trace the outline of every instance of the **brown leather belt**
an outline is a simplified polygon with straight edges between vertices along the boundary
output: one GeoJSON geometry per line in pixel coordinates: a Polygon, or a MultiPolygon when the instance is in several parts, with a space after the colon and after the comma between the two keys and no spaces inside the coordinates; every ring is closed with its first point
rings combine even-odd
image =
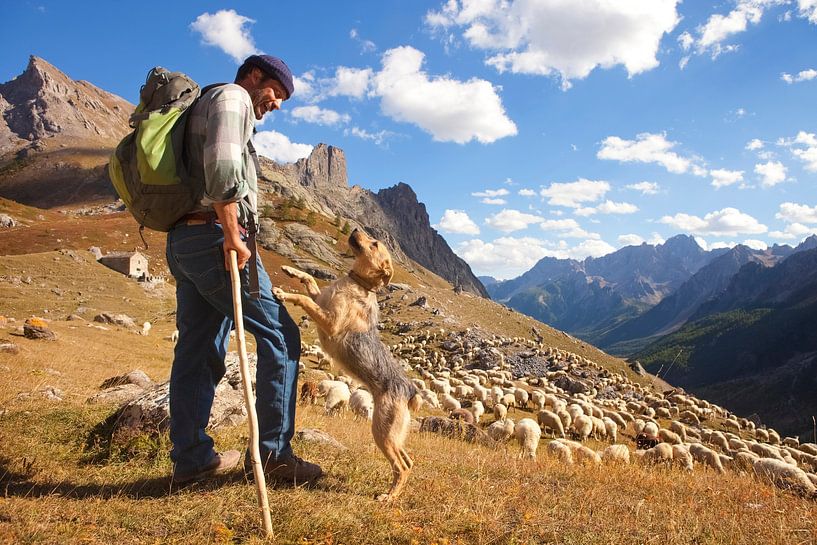
{"type": "MultiPolygon", "coordinates": [[[[215,212],[200,211],[187,214],[180,219],[177,224],[195,225],[212,224],[216,224],[221,225],[215,212]]],[[[243,226],[239,225],[238,226],[239,231],[242,236],[248,236],[248,231],[243,226]]]]}

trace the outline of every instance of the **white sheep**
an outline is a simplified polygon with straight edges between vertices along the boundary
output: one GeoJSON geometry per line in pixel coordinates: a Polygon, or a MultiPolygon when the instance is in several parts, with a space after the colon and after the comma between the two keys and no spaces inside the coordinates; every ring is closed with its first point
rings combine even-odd
{"type": "Polygon", "coordinates": [[[566,445],[558,441],[551,441],[547,446],[548,454],[554,456],[567,465],[572,465],[573,461],[572,450],[566,445]]]}
{"type": "Polygon", "coordinates": [[[697,443],[691,443],[689,446],[689,450],[694,460],[699,463],[706,465],[714,469],[719,473],[725,473],[721,459],[716,452],[701,444],[697,443]]]}
{"type": "Polygon", "coordinates": [[[451,387],[447,380],[439,379],[434,379],[431,383],[430,387],[433,392],[440,394],[450,394],[451,390],[451,387]]]}
{"type": "Polygon", "coordinates": [[[501,404],[505,405],[508,409],[516,406],[516,396],[512,393],[505,393],[501,399],[501,404]]]}
{"type": "Polygon", "coordinates": [[[449,394],[443,394],[441,405],[444,410],[450,412],[461,408],[460,402],[449,394]]]}
{"type": "Polygon", "coordinates": [[[642,432],[650,436],[657,437],[659,429],[656,423],[651,421],[647,421],[643,427],[642,432]]]}
{"type": "Polygon", "coordinates": [[[817,489],[803,470],[776,459],[766,458],[761,458],[753,464],[754,473],[763,481],[775,485],[783,489],[789,489],[804,497],[810,498],[817,496],[817,489]]]}
{"type": "Polygon", "coordinates": [[[550,430],[551,434],[564,438],[565,437],[564,428],[561,420],[558,415],[548,410],[543,410],[538,412],[537,419],[539,424],[546,431],[550,430]]]}
{"type": "Polygon", "coordinates": [[[674,464],[686,471],[693,471],[693,459],[688,446],[683,444],[672,444],[672,456],[674,464]]]}
{"type": "Polygon", "coordinates": [[[374,406],[373,396],[367,390],[359,389],[352,393],[349,401],[349,405],[352,412],[357,416],[371,420],[373,416],[374,406]]]}
{"type": "Polygon", "coordinates": [[[529,399],[529,395],[527,391],[521,388],[517,388],[514,392],[515,400],[516,407],[527,408],[528,403],[529,399]]]}
{"type": "Polygon", "coordinates": [[[595,416],[589,416],[593,424],[593,429],[592,433],[595,439],[600,439],[606,438],[607,433],[605,424],[603,420],[595,416]]]}
{"type": "Polygon", "coordinates": [[[545,409],[546,398],[544,393],[540,390],[533,390],[530,395],[530,400],[534,406],[534,410],[540,411],[545,409]]]}
{"type": "Polygon", "coordinates": [[[536,422],[529,418],[522,418],[516,425],[514,429],[514,434],[522,450],[522,457],[535,458],[541,434],[541,430],[536,422]]]}
{"type": "Polygon", "coordinates": [[[500,403],[494,404],[493,410],[495,421],[501,421],[506,419],[507,415],[507,407],[500,403]]]}
{"type": "Polygon", "coordinates": [[[348,385],[342,382],[336,381],[328,381],[332,383],[327,390],[324,408],[326,414],[334,414],[346,407],[349,402],[351,394],[348,385]]]}
{"type": "Polygon", "coordinates": [[[611,443],[617,443],[617,438],[618,424],[611,418],[606,416],[602,418],[606,431],[606,435],[608,439],[611,443]]]}
{"type": "Polygon", "coordinates": [[[571,427],[576,437],[577,437],[582,441],[587,439],[593,432],[594,427],[593,422],[589,416],[582,414],[573,420],[571,427]]]}
{"type": "Polygon", "coordinates": [[[439,400],[435,392],[427,389],[419,391],[420,395],[424,402],[433,408],[439,408],[440,404],[439,400]]]}
{"type": "Polygon", "coordinates": [[[681,438],[675,433],[669,430],[661,428],[658,433],[658,437],[660,441],[673,445],[677,445],[682,443],[681,438]]]}
{"type": "Polygon", "coordinates": [[[622,444],[614,444],[607,447],[602,451],[601,456],[603,461],[611,463],[620,463],[629,464],[630,460],[630,452],[627,446],[622,444]]]}
{"type": "Polygon", "coordinates": [[[474,416],[474,420],[475,424],[479,423],[481,416],[485,414],[485,409],[483,403],[478,400],[473,402],[473,403],[469,409],[473,416],[474,416]]]}
{"type": "Polygon", "coordinates": [[[564,439],[556,439],[555,441],[561,442],[570,448],[574,459],[577,463],[582,464],[588,463],[595,464],[601,464],[601,458],[595,451],[584,445],[575,441],[564,439]]]}
{"type": "Polygon", "coordinates": [[[515,427],[513,420],[506,418],[504,419],[493,422],[486,430],[488,436],[498,442],[505,442],[513,436],[515,427]]]}
{"type": "Polygon", "coordinates": [[[651,448],[645,451],[642,457],[642,461],[647,464],[651,464],[655,465],[660,464],[671,464],[673,457],[673,450],[671,445],[662,442],[651,448]]]}
{"type": "Polygon", "coordinates": [[[563,428],[566,430],[570,428],[572,423],[572,419],[568,412],[564,408],[560,408],[554,411],[559,417],[562,422],[563,428]]]}

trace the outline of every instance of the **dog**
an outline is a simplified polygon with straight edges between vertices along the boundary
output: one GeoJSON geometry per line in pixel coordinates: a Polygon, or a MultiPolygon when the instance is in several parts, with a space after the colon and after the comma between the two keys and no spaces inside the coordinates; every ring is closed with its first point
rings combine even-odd
{"type": "Polygon", "coordinates": [[[374,412],[372,420],[372,432],[375,443],[388,460],[392,470],[393,480],[389,491],[376,497],[380,501],[392,501],[401,494],[413,466],[413,461],[404,447],[410,424],[410,410],[417,410],[422,402],[417,390],[379,336],[377,290],[388,285],[394,274],[391,256],[385,244],[356,229],[349,236],[349,246],[355,258],[350,272],[321,290],[312,275],[284,265],[282,271],[303,283],[308,295],[288,293],[277,287],[272,292],[280,301],[294,304],[304,309],[317,326],[322,349],[351,376],[367,387],[374,397],[374,412]]]}

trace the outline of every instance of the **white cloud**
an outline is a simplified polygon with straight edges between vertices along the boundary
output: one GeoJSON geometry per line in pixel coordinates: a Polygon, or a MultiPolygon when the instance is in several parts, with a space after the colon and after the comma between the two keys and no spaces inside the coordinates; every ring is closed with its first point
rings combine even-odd
{"type": "Polygon", "coordinates": [[[597,211],[603,214],[631,214],[639,211],[638,207],[630,203],[622,202],[616,202],[607,200],[596,207],[597,211]]]}
{"type": "Polygon", "coordinates": [[[761,140],[757,139],[752,139],[745,147],[746,150],[753,151],[759,150],[763,148],[764,144],[761,140]]]}
{"type": "Polygon", "coordinates": [[[490,216],[485,220],[486,224],[494,228],[503,232],[511,232],[519,230],[526,229],[529,225],[542,222],[543,218],[537,215],[529,214],[512,209],[504,209],[500,212],[490,216]]]}
{"type": "Polygon", "coordinates": [[[799,131],[796,137],[787,139],[779,139],[778,144],[789,148],[793,155],[805,163],[805,170],[812,172],[817,172],[817,135],[803,131],[799,131]]]}
{"type": "Polygon", "coordinates": [[[626,234],[618,236],[618,242],[623,246],[636,246],[640,245],[646,241],[640,236],[636,234],[626,234]]]}
{"type": "Polygon", "coordinates": [[[325,92],[327,96],[345,96],[357,99],[364,97],[370,88],[370,84],[373,73],[371,68],[360,69],[351,67],[338,66],[336,70],[334,78],[325,81],[324,84],[327,88],[325,92]]]}
{"type": "Polygon", "coordinates": [[[706,169],[694,163],[692,159],[683,157],[671,150],[678,144],[668,141],[665,134],[640,133],[636,136],[636,140],[626,140],[616,136],[609,136],[603,140],[601,148],[597,154],[598,159],[614,160],[625,162],[658,163],[672,173],[681,174],[691,170],[695,176],[706,176],[706,169]]]}
{"type": "Polygon", "coordinates": [[[503,188],[499,188],[501,189],[495,190],[487,189],[483,191],[479,192],[475,192],[471,193],[472,196],[477,197],[482,197],[491,198],[505,196],[509,194],[508,190],[503,188]]]}
{"type": "Polygon", "coordinates": [[[596,239],[600,239],[599,233],[590,233],[581,228],[577,221],[570,219],[561,219],[559,220],[545,220],[541,222],[540,227],[546,231],[555,231],[559,237],[573,238],[596,239]]]}
{"type": "Polygon", "coordinates": [[[651,245],[656,246],[661,245],[665,243],[665,239],[662,237],[657,233],[653,232],[651,235],[650,239],[647,240],[647,243],[651,245]]]}
{"type": "Polygon", "coordinates": [[[757,250],[764,250],[768,248],[768,244],[762,241],[755,239],[745,239],[742,244],[750,248],[757,250]]]}
{"type": "Polygon", "coordinates": [[[360,128],[354,125],[351,129],[344,129],[344,135],[351,135],[365,140],[372,141],[376,144],[379,145],[383,144],[388,138],[395,135],[391,131],[383,130],[372,133],[360,128]]]}
{"type": "Polygon", "coordinates": [[[551,183],[549,187],[540,190],[540,196],[549,198],[548,204],[555,206],[561,206],[573,208],[580,208],[584,202],[593,202],[602,198],[610,189],[610,184],[605,181],[594,181],[581,178],[575,182],[565,183],[551,183]]]}
{"type": "Polygon", "coordinates": [[[395,120],[414,124],[431,134],[435,141],[450,141],[463,144],[475,139],[482,143],[491,143],[503,137],[515,135],[517,131],[516,125],[506,115],[497,91],[490,82],[475,78],[462,82],[447,76],[430,76],[421,69],[425,54],[409,45],[388,50],[382,57],[383,69],[372,77],[372,89],[369,93],[381,98],[381,108],[384,114],[395,120]]]}
{"type": "Polygon", "coordinates": [[[536,191],[529,189],[521,189],[518,191],[518,195],[525,197],[533,197],[537,195],[536,191]]]}
{"type": "Polygon", "coordinates": [[[450,0],[438,11],[428,11],[425,20],[429,27],[446,30],[455,26],[465,28],[463,36],[472,47],[497,52],[487,58],[486,63],[502,72],[559,76],[564,89],[571,87],[570,80],[586,78],[596,67],[607,68],[622,65],[631,77],[659,66],[657,55],[663,35],[672,31],[680,20],[676,7],[678,0],[655,0],[640,2],[623,2],[615,0],[506,0],[450,0]]]}
{"type": "Polygon", "coordinates": [[[743,181],[743,177],[744,171],[734,171],[723,169],[709,170],[709,173],[713,177],[711,185],[717,188],[728,186],[743,181]]]}
{"type": "Polygon", "coordinates": [[[566,250],[567,255],[574,259],[580,260],[589,257],[600,257],[616,251],[616,248],[607,243],[602,240],[586,240],[574,247],[566,250]]]}
{"type": "Polygon", "coordinates": [[[377,47],[372,41],[361,38],[356,28],[352,28],[349,34],[350,38],[356,41],[360,44],[362,53],[367,53],[376,51],[377,47]]]}
{"type": "Polygon", "coordinates": [[[778,219],[791,223],[817,223],[817,206],[812,207],[791,202],[785,202],[780,205],[778,213],[774,216],[778,219]]]}
{"type": "Polygon", "coordinates": [[[324,109],[314,105],[297,107],[292,110],[291,114],[294,118],[315,124],[332,126],[343,123],[348,123],[351,117],[347,114],[342,114],[330,109],[324,109]]]}
{"type": "Polygon", "coordinates": [[[487,198],[483,198],[480,202],[484,204],[493,205],[503,205],[507,204],[507,200],[500,198],[495,198],[485,197],[487,198]]]}
{"type": "Polygon", "coordinates": [[[201,34],[204,44],[217,47],[232,57],[236,63],[241,63],[248,56],[258,52],[249,31],[249,29],[244,26],[255,22],[253,19],[240,15],[234,10],[220,10],[214,14],[204,13],[198,16],[190,26],[191,29],[201,34]]]}
{"type": "Polygon", "coordinates": [[[737,236],[741,234],[758,234],[767,232],[768,228],[753,217],[734,208],[729,207],[706,214],[703,218],[683,213],[679,213],[674,216],[664,216],[658,221],[685,232],[702,236],[737,236]]]}
{"type": "Polygon", "coordinates": [[[446,209],[438,224],[432,226],[446,233],[477,235],[480,233],[479,227],[471,219],[465,211],[459,210],[446,209]]]}
{"type": "Polygon", "coordinates": [[[808,19],[810,23],[817,24],[817,0],[798,0],[798,14],[800,17],[808,19]]]}
{"type": "Polygon", "coordinates": [[[630,184],[626,186],[629,189],[640,191],[644,195],[656,195],[659,191],[659,187],[657,183],[651,182],[643,181],[634,184],[630,184]]]}
{"type": "Polygon", "coordinates": [[[813,69],[809,69],[801,71],[797,75],[793,75],[786,73],[781,73],[781,79],[789,84],[797,83],[811,80],[817,78],[817,70],[813,69]]]}
{"type": "Polygon", "coordinates": [[[709,245],[705,239],[701,237],[697,236],[693,237],[696,242],[704,251],[708,251],[710,249],[709,245]]]}
{"type": "Polygon", "coordinates": [[[517,238],[511,237],[500,237],[491,242],[487,242],[477,239],[466,241],[457,246],[456,253],[466,261],[478,275],[489,275],[499,279],[515,278],[531,268],[541,259],[547,255],[552,255],[553,251],[549,249],[544,241],[530,237],[517,238]]]}
{"type": "Polygon", "coordinates": [[[761,177],[761,184],[765,187],[771,187],[785,181],[787,170],[785,166],[780,161],[769,161],[766,163],[760,164],[756,164],[753,171],[761,177]]]}
{"type": "Polygon", "coordinates": [[[817,232],[817,228],[813,227],[809,227],[800,223],[791,223],[782,231],[771,231],[768,235],[772,238],[783,240],[794,240],[801,239],[806,235],[810,235],[817,232]]]}
{"type": "Polygon", "coordinates": [[[292,95],[299,100],[306,101],[312,100],[316,93],[315,83],[315,77],[313,72],[309,71],[300,76],[293,76],[294,91],[292,95]]]}
{"type": "Polygon", "coordinates": [[[718,241],[710,244],[706,247],[702,246],[705,250],[714,250],[718,249],[731,248],[736,247],[737,243],[733,241],[729,242],[722,241],[718,241]]]}
{"type": "Polygon", "coordinates": [[[277,162],[288,163],[292,163],[301,158],[307,157],[311,152],[314,147],[308,144],[294,143],[285,135],[274,131],[260,131],[254,136],[253,141],[257,149],[259,154],[269,158],[277,162]]]}

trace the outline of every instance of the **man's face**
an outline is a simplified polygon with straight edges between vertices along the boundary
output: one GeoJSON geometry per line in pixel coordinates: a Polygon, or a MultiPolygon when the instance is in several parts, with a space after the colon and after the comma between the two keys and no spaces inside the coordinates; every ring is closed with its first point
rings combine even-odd
{"type": "Polygon", "coordinates": [[[282,102],[288,98],[286,90],[280,82],[276,79],[264,76],[258,82],[255,89],[249,91],[252,100],[254,112],[256,119],[260,121],[265,114],[274,110],[280,109],[282,102]]]}

